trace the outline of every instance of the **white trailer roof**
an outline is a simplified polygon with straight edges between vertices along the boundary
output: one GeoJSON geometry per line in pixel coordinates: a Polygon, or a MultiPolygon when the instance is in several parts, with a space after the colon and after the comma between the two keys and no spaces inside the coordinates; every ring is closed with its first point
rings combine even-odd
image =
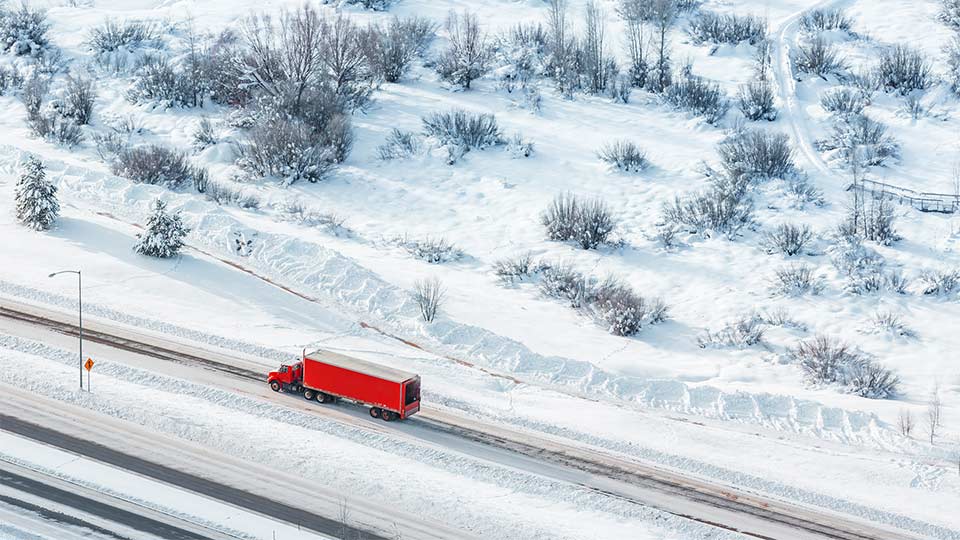
{"type": "Polygon", "coordinates": [[[382,379],[397,383],[401,383],[417,376],[416,374],[411,373],[381,365],[376,363],[324,350],[319,350],[306,354],[306,358],[382,379]]]}

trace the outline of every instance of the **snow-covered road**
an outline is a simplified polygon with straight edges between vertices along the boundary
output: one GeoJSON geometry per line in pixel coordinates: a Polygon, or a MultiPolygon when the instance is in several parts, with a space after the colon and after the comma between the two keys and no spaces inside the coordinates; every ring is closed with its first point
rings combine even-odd
{"type": "MultiPolygon", "coordinates": [[[[501,430],[494,433],[498,441],[516,442],[492,448],[487,440],[471,440],[471,434],[489,432],[493,427],[473,424],[474,430],[465,430],[458,434],[432,428],[422,422],[408,422],[401,426],[387,425],[371,420],[362,411],[309,405],[290,396],[272,394],[261,381],[229,376],[189,362],[158,362],[157,358],[125,352],[100,344],[86,345],[93,355],[112,360],[122,359],[124,364],[216,387],[257,400],[267,400],[311,417],[321,417],[414,444],[466,456],[500,468],[516,469],[574,487],[655,507],[674,515],[687,516],[703,522],[720,524],[727,528],[773,538],[870,538],[880,535],[886,538],[913,538],[908,535],[850,520],[830,513],[816,512],[730,489],[724,486],[713,486],[692,478],[674,475],[674,489],[664,489],[647,467],[591,452],[590,457],[597,463],[614,464],[613,468],[600,467],[585,471],[582,462],[577,462],[577,453],[585,450],[527,434],[517,445],[517,433],[501,430]],[[719,507],[709,495],[718,488],[732,503],[727,507],[719,507]],[[822,534],[797,528],[797,523],[820,524],[822,534]],[[547,459],[551,453],[569,458],[568,464],[547,459]],[[524,455],[521,444],[531,444],[533,450],[524,455]],[[538,454],[540,458],[531,458],[530,454],[538,454]]],[[[25,336],[44,343],[69,347],[74,338],[20,322],[0,319],[0,332],[25,336]]],[[[264,370],[264,363],[234,355],[228,357],[214,351],[193,350],[198,353],[235,366],[244,371],[264,370]]],[[[156,345],[160,342],[165,349],[181,349],[188,346],[117,328],[108,328],[130,340],[144,340],[156,345]]],[[[443,415],[437,411],[428,411],[424,416],[463,424],[467,420],[443,415]]],[[[102,322],[97,322],[95,328],[102,332],[102,322]]]]}

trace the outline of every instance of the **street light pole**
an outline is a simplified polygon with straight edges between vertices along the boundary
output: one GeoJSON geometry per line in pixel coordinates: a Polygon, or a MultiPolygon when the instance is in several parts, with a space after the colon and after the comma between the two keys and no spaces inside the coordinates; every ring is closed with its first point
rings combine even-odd
{"type": "Polygon", "coordinates": [[[48,277],[51,278],[57,275],[67,273],[75,273],[78,277],[78,307],[79,329],[79,353],[80,385],[80,389],[83,390],[83,338],[82,315],[82,276],[80,270],[65,270],[49,274],[48,277]]]}

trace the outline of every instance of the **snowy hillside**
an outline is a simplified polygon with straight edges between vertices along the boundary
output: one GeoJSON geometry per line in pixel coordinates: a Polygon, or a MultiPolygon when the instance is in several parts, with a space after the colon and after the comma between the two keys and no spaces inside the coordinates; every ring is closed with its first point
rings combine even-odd
{"type": "MultiPolygon", "coordinates": [[[[424,403],[444,412],[561,439],[775,498],[903,529],[921,537],[960,538],[960,332],[960,146],[960,3],[950,0],[767,0],[455,0],[285,1],[36,0],[4,6],[0,21],[0,172],[0,297],[74,313],[76,282],[49,273],[82,268],[85,315],[258,358],[264,372],[310,348],[331,348],[421,374],[424,403]]],[[[735,533],[551,483],[517,466],[496,468],[433,445],[424,457],[403,434],[363,433],[287,413],[143,366],[105,361],[103,395],[75,396],[70,342],[42,344],[0,331],[0,381],[265,465],[285,449],[317,479],[356,499],[399,500],[398,511],[418,512],[451,528],[500,538],[733,538],[735,533]],[[420,501],[367,463],[389,458],[437,487],[420,501]],[[328,438],[322,443],[259,436],[283,424],[328,438]],[[135,408],[131,384],[150,395],[135,408]],[[248,438],[236,447],[225,432],[231,428],[248,438]],[[203,411],[204,421],[188,422],[190,411],[203,411]]]]}

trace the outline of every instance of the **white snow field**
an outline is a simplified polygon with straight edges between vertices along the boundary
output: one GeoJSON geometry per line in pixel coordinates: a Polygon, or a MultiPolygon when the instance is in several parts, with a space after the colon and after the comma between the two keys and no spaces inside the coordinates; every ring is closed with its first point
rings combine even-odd
{"type": "MultiPolygon", "coordinates": [[[[48,10],[50,39],[72,71],[90,70],[99,96],[83,143],[71,148],[35,137],[28,126],[21,88],[0,97],[0,296],[74,312],[76,287],[73,276],[46,277],[56,270],[82,268],[85,315],[260,358],[265,372],[309,346],[344,351],[422,374],[424,402],[456,414],[559,437],[770,496],[897,527],[930,538],[960,538],[960,451],[959,284],[929,295],[925,271],[960,272],[958,214],[924,212],[894,202],[896,241],[862,243],[909,283],[901,290],[856,290],[840,268],[835,230],[850,212],[853,171],[840,155],[822,144],[840,121],[819,104],[823,93],[856,86],[887,48],[902,43],[925,53],[935,82],[906,96],[875,89],[862,110],[899,142],[899,153],[861,171],[864,178],[916,191],[955,195],[960,117],[946,50],[956,32],[941,20],[938,0],[765,1],[707,0],[680,15],[668,34],[673,62],[718,85],[734,104],[717,124],[672,108],[648,90],[634,89],[627,104],[581,91],[565,98],[546,75],[534,76],[543,98],[539,112],[528,108],[520,91],[507,92],[497,80],[507,68],[498,54],[489,73],[462,91],[441,80],[430,64],[449,44],[443,21],[451,11],[475,13],[491,41],[521,23],[546,23],[547,3],[539,0],[395,1],[386,12],[311,2],[323,14],[343,13],[359,24],[420,15],[438,23],[437,37],[399,83],[380,83],[367,107],[351,114],[354,142],[348,157],[317,184],[246,177],[236,164],[235,145],[246,131],[227,123],[234,107],[209,103],[195,108],[134,104],[125,97],[134,77],[96,66],[86,42],[91,29],[107,20],[156,21],[165,41],[161,52],[175,59],[185,54],[188,27],[203,35],[238,28],[247,16],[299,7],[301,1],[32,1],[48,10]],[[678,232],[675,247],[660,243],[665,204],[712,185],[706,171],[722,169],[716,146],[744,127],[788,135],[796,167],[822,194],[822,204],[798,202],[785,178],[751,186],[754,221],[733,235],[678,232]],[[493,272],[497,261],[527,253],[536,261],[563,262],[590,276],[618,275],[640,294],[665,300],[669,317],[630,336],[614,336],[607,324],[541,292],[536,275],[505,286],[493,272]],[[188,151],[193,164],[208,168],[211,180],[259,200],[257,209],[218,203],[188,187],[172,190],[115,176],[92,140],[122,122],[137,124],[129,143],[166,145],[188,151]],[[406,159],[380,160],[377,151],[394,128],[420,133],[423,115],[455,109],[494,114],[506,137],[518,133],[535,144],[532,156],[516,158],[501,145],[468,152],[453,164],[437,143],[406,159]],[[697,44],[686,29],[701,12],[763,16],[767,25],[777,120],[745,122],[735,103],[738,90],[754,76],[755,44],[697,44]],[[791,350],[819,335],[840,339],[901,379],[897,392],[883,400],[861,397],[839,385],[810,382],[791,350]],[[613,242],[592,250],[548,239],[539,217],[556,196],[565,192],[605,201],[618,220],[613,242]],[[39,157],[58,192],[62,215],[50,231],[30,231],[15,218],[14,191],[22,163],[31,155],[39,157]],[[820,34],[845,58],[845,67],[822,77],[796,72],[798,50],[813,38],[800,19],[808,9],[843,9],[851,27],[820,34]],[[182,254],[166,260],[137,255],[132,247],[158,197],[191,228],[182,254]],[[626,138],[644,149],[651,166],[636,174],[609,169],[596,155],[603,144],[626,138]],[[768,254],[763,236],[784,222],[809,225],[815,236],[799,255],[768,254]],[[777,270],[795,264],[809,265],[822,290],[817,294],[784,295],[771,292],[777,270]],[[436,320],[425,323],[411,294],[416,281],[439,277],[447,293],[436,320]],[[748,346],[710,340],[738,321],[763,317],[764,338],[748,346]],[[453,243],[463,255],[435,265],[404,246],[430,239],[453,243]],[[191,149],[192,133],[205,117],[220,128],[220,141],[199,152],[191,149]],[[931,396],[940,401],[940,420],[930,436],[931,396]],[[320,215],[336,215],[343,226],[323,225],[320,215]],[[900,424],[908,416],[916,426],[907,434],[900,424]]],[[[0,333],[0,381],[262,464],[281,453],[299,461],[308,476],[356,498],[402,501],[400,507],[476,535],[506,538],[733,538],[734,534],[462,455],[456,449],[388,444],[386,435],[300,421],[249,398],[109,358],[97,364],[93,397],[74,393],[75,359],[68,343],[45,343],[0,333]],[[390,459],[400,477],[367,465],[390,459]],[[409,477],[430,488],[411,494],[409,477]]],[[[617,1],[600,0],[608,53],[629,66],[617,1]]],[[[572,31],[582,33],[586,0],[569,0],[572,31]]],[[[37,61],[7,53],[0,63],[30,73],[37,61]]],[[[251,524],[245,535],[269,539],[266,530],[251,524]]],[[[131,495],[163,507],[166,496],[131,495]]],[[[62,72],[52,79],[53,96],[66,84],[62,72]]]]}

